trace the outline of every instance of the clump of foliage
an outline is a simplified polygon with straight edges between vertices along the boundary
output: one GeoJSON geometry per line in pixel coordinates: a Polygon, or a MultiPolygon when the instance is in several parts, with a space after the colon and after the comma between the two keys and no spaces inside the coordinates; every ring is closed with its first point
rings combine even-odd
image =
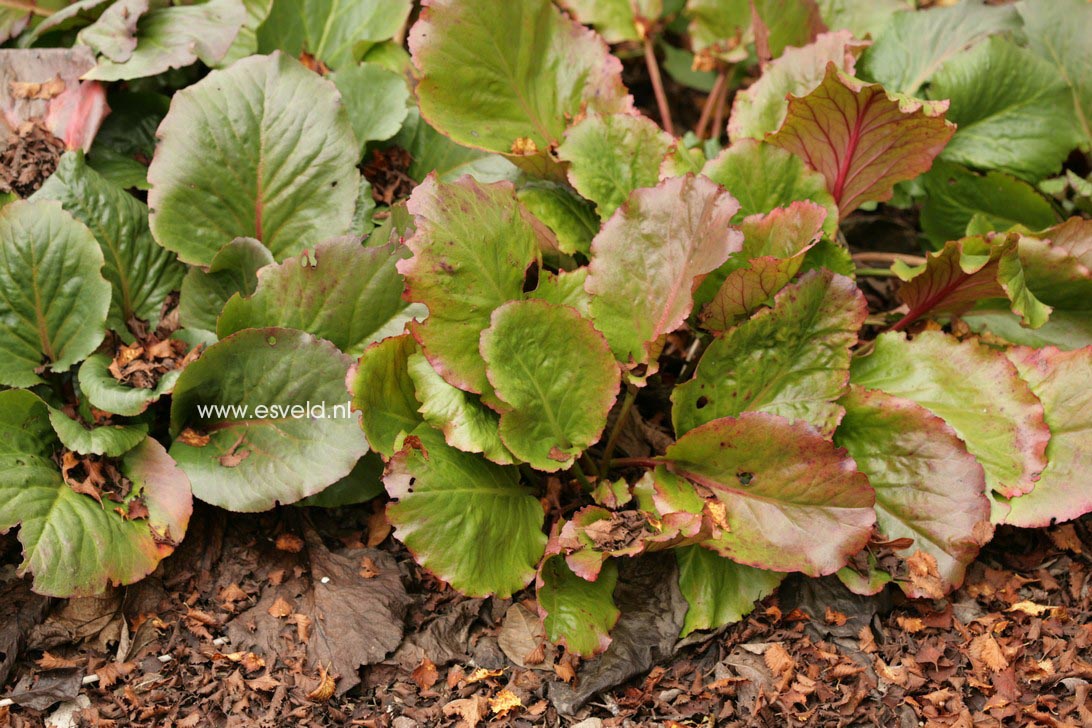
{"type": "MultiPolygon", "coordinates": [[[[1092,226],[1088,172],[1092,6],[1079,0],[1032,0],[996,7],[972,2],[921,11],[888,2],[647,1],[433,0],[417,13],[408,0],[351,3],[220,0],[181,5],[84,0],[32,21],[17,8],[0,10],[0,32],[57,67],[27,68],[1,103],[19,124],[8,144],[48,132],[68,149],[3,199],[0,229],[0,529],[17,528],[36,591],[57,596],[85,595],[147,576],[184,536],[194,498],[236,512],[287,506],[341,507],[386,495],[393,531],[424,567],[465,594],[508,596],[533,584],[549,638],[584,656],[604,650],[619,614],[612,597],[620,560],[671,549],[688,610],[685,633],[738,620],[789,573],[835,575],[860,594],[895,585],[911,597],[943,597],[1000,525],[1040,527],[1092,511],[1092,226]],[[726,147],[691,132],[679,138],[640,113],[622,82],[622,56],[645,52],[654,89],[663,91],[657,48],[671,79],[731,102],[726,147]],[[891,270],[859,269],[840,231],[858,209],[919,213],[924,259],[899,255],[891,270]],[[870,311],[857,275],[898,279],[896,308],[870,311]],[[261,405],[308,406],[306,416],[255,417],[261,405]],[[354,416],[317,416],[345,403],[354,416]]],[[[0,50],[14,68],[29,50],[0,50]]]]}

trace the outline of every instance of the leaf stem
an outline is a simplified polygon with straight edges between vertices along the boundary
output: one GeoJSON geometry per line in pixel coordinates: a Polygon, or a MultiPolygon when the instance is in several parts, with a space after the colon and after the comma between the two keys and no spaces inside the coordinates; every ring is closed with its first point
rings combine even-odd
{"type": "Polygon", "coordinates": [[[672,136],[676,136],[657,60],[655,54],[655,50],[650,35],[646,34],[644,38],[644,55],[651,82],[656,99],[662,125],[665,131],[672,136]]]}
{"type": "Polygon", "coordinates": [[[927,262],[926,258],[920,256],[889,252],[858,252],[851,255],[854,262],[867,263],[884,263],[891,264],[897,261],[903,262],[909,265],[922,265],[927,262]]]}
{"type": "Polygon", "coordinates": [[[600,464],[599,471],[600,477],[606,478],[610,466],[611,459],[621,432],[626,420],[635,401],[637,389],[633,384],[629,383],[620,411],[608,438],[600,464]]]}
{"type": "Polygon", "coordinates": [[[27,12],[38,15],[42,17],[48,17],[56,11],[40,7],[30,0],[0,0],[0,7],[5,7],[27,12]]]}
{"type": "Polygon", "coordinates": [[[661,460],[657,458],[645,457],[631,457],[629,458],[621,458],[613,459],[610,463],[611,467],[625,468],[626,467],[633,467],[654,468],[662,464],[661,460]]]}
{"type": "Polygon", "coordinates": [[[577,479],[585,491],[586,492],[591,493],[593,489],[578,461],[574,460],[572,469],[577,479]]]}
{"type": "Polygon", "coordinates": [[[895,273],[889,269],[883,268],[859,268],[854,272],[859,276],[888,277],[896,277],[895,273]]]}
{"type": "Polygon", "coordinates": [[[713,87],[710,91],[703,106],[701,115],[695,131],[696,136],[700,139],[705,139],[708,125],[712,117],[713,108],[727,82],[727,70],[721,70],[718,74],[713,87]]]}

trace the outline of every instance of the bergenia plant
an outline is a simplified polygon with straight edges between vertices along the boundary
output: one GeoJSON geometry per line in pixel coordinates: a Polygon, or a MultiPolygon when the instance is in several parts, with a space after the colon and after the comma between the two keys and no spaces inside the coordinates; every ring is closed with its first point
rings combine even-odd
{"type": "MultiPolygon", "coordinates": [[[[38,22],[3,21],[23,47],[74,44],[66,62],[88,66],[58,79],[77,97],[70,134],[39,120],[37,130],[63,139],[41,174],[10,188],[0,215],[0,531],[17,527],[35,590],[58,597],[89,594],[146,577],[184,538],[194,499],[236,512],[296,505],[335,508],[382,498],[395,535],[425,569],[467,596],[534,594],[547,638],[588,657],[610,646],[620,563],[669,550],[688,607],[683,634],[737,621],[791,573],[836,577],[861,595],[899,588],[910,598],[940,598],[956,587],[997,526],[1042,527],[1092,512],[1092,223],[1089,219],[1089,48],[1067,19],[1092,13],[1087,2],[1036,0],[995,7],[972,3],[875,19],[818,12],[815,2],[552,3],[547,0],[440,0],[308,5],[303,23],[285,2],[76,3],[38,22]],[[669,31],[688,33],[693,62],[674,83],[706,84],[710,102],[695,131],[676,136],[656,55],[669,31]],[[852,231],[864,213],[911,219],[918,251],[864,250],[852,231]],[[644,115],[622,81],[623,63],[608,44],[643,55],[658,102],[644,115]]],[[[29,50],[2,50],[25,98],[46,98],[51,72],[20,63],[29,50]]]]}

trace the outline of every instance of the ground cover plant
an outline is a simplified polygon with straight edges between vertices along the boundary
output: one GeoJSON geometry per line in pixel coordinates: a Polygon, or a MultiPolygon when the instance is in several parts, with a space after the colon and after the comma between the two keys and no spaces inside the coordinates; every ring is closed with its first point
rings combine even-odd
{"type": "MultiPolygon", "coordinates": [[[[525,614],[562,653],[590,660],[611,648],[626,582],[646,564],[664,565],[686,604],[677,638],[739,622],[791,574],[835,578],[854,594],[941,600],[964,583],[968,568],[1001,527],[1046,528],[1092,512],[1092,5],[1076,0],[910,7],[906,2],[432,0],[349,3],[218,0],[196,3],[86,0],[79,2],[0,2],[0,132],[0,529],[17,535],[23,573],[39,595],[74,599],[141,582],[184,543],[196,502],[233,512],[290,511],[308,523],[317,509],[364,509],[385,523],[430,577],[469,597],[531,597],[525,614]]],[[[357,667],[379,661],[399,645],[398,637],[327,658],[329,697],[358,685],[357,667]]]]}

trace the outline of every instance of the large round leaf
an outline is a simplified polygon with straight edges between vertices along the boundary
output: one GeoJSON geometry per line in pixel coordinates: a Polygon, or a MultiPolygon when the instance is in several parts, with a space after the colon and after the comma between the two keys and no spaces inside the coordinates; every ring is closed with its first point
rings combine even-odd
{"type": "Polygon", "coordinates": [[[287,1],[274,2],[272,11],[257,33],[259,48],[264,52],[278,49],[295,56],[305,51],[336,70],[354,62],[355,46],[372,44],[393,38],[403,26],[412,6],[410,0],[291,0],[287,1]]]}
{"type": "Polygon", "coordinates": [[[248,57],[225,70],[214,71],[197,83],[176,93],[158,134],[161,140],[148,173],[152,232],[158,242],[189,263],[208,265],[220,248],[238,236],[258,238],[279,261],[327,238],[347,234],[351,225],[359,182],[355,164],[359,150],[336,88],[285,54],[248,57]]]}
{"type": "Polygon", "coordinates": [[[185,269],[171,253],[156,244],[149,231],[147,207],[137,199],[103,177],[85,163],[82,153],[69,151],[61,158],[55,171],[33,198],[58,200],[66,211],[88,227],[97,239],[105,257],[104,276],[110,283],[113,291],[109,320],[110,327],[116,332],[127,333],[127,323],[134,315],[148,322],[153,326],[157,325],[162,304],[171,292],[178,289],[185,269]]]}
{"type": "Polygon", "coordinates": [[[364,248],[356,238],[342,238],[322,244],[260,272],[256,290],[246,299],[237,294],[227,301],[217,323],[217,333],[222,338],[243,329],[275,326],[299,329],[331,341],[349,355],[359,355],[381,329],[407,306],[402,297],[403,279],[394,266],[406,251],[388,246],[364,248]]]}
{"type": "Polygon", "coordinates": [[[722,531],[705,544],[723,555],[745,564],[778,571],[799,571],[815,576],[836,572],[868,542],[875,520],[875,495],[865,476],[858,472],[853,459],[805,423],[791,423],[780,416],[749,411],[738,418],[717,419],[687,433],[666,451],[665,464],[657,467],[656,478],[685,477],[704,497],[718,499],[724,510],[722,531]]]}
{"type": "Polygon", "coordinates": [[[216,340],[217,319],[227,301],[236,294],[247,296],[253,294],[257,286],[257,271],[275,261],[268,249],[252,238],[237,238],[226,245],[216,254],[208,268],[192,267],[182,281],[178,311],[180,324],[190,331],[198,330],[210,343],[216,340]]]}
{"type": "Polygon", "coordinates": [[[133,485],[122,503],[100,502],[77,492],[65,482],[50,453],[60,445],[49,430],[48,407],[29,392],[14,390],[0,393],[0,487],[0,532],[20,525],[19,538],[25,552],[21,570],[33,572],[33,590],[46,595],[68,597],[98,594],[112,584],[130,584],[151,573],[184,537],[193,506],[187,478],[155,440],[147,437],[120,460],[120,471],[133,485]],[[134,515],[143,511],[132,505],[138,498],[148,515],[134,515]],[[35,433],[33,442],[23,436],[35,433]]]}
{"type": "Polygon", "coordinates": [[[745,411],[763,411],[808,422],[826,434],[834,431],[843,409],[833,401],[842,395],[849,378],[850,347],[857,343],[857,333],[867,314],[867,304],[852,280],[824,270],[807,274],[799,283],[778,293],[773,309],[765,309],[711,343],[702,357],[693,379],[677,387],[672,394],[672,417],[677,435],[721,417],[735,416],[745,411]]]}
{"type": "MultiPolygon", "coordinates": [[[[934,558],[945,592],[961,585],[967,567],[993,530],[988,527],[990,504],[985,495],[985,472],[953,430],[938,417],[914,402],[854,386],[841,402],[847,411],[834,438],[837,444],[847,449],[876,492],[877,528],[889,539],[913,539],[913,544],[899,553],[906,558],[920,551],[934,558]]],[[[911,597],[940,597],[937,592],[923,592],[918,585],[904,582],[901,586],[911,597]]]]}
{"type": "Polygon", "coordinates": [[[486,362],[489,379],[501,401],[500,437],[509,450],[538,469],[552,472],[569,466],[580,453],[598,440],[606,423],[608,413],[618,393],[620,372],[603,337],[588,319],[572,308],[541,301],[521,301],[506,304],[493,313],[491,326],[481,336],[481,352],[486,362]]]}
{"type": "Polygon", "coordinates": [[[116,379],[110,372],[110,367],[113,360],[107,353],[96,353],[88,358],[80,367],[78,377],[81,391],[90,405],[113,414],[125,416],[135,416],[141,414],[152,404],[171,392],[181,372],[177,369],[165,373],[159,380],[155,387],[151,389],[131,386],[116,379]]]}
{"type": "Polygon", "coordinates": [[[610,113],[630,110],[632,102],[621,82],[621,63],[609,54],[605,43],[590,30],[565,17],[549,0],[478,0],[469,3],[456,0],[431,0],[410,34],[409,45],[420,76],[417,90],[422,115],[434,126],[460,144],[506,154],[542,153],[560,143],[569,119],[583,113],[610,113]]]}
{"type": "Polygon", "coordinates": [[[610,644],[610,631],[620,618],[620,612],[614,602],[613,594],[618,578],[617,564],[611,559],[605,562],[595,581],[587,581],[573,573],[562,556],[552,556],[544,561],[537,580],[537,598],[540,610],[543,614],[546,635],[552,642],[564,645],[567,651],[586,657],[602,653],[610,644]]]}
{"type": "Polygon", "coordinates": [[[104,262],[102,251],[90,231],[64,211],[58,202],[13,202],[0,209],[0,323],[0,385],[19,387],[31,386],[42,381],[37,372],[43,363],[54,372],[64,372],[95,350],[105,336],[105,325],[111,297],[110,286],[100,273],[104,262]]]}
{"type": "Polygon", "coordinates": [[[519,483],[519,471],[515,467],[495,465],[479,456],[449,447],[440,432],[422,424],[407,438],[404,447],[390,461],[384,481],[389,495],[398,501],[387,508],[387,516],[395,528],[395,535],[407,546],[422,565],[460,591],[471,596],[496,595],[505,599],[529,583],[545,549],[546,537],[542,530],[544,514],[540,503],[528,489],[519,483]]]}
{"type": "Polygon", "coordinates": [[[129,425],[108,425],[88,428],[78,421],[70,417],[60,410],[50,407],[49,412],[49,419],[57,437],[64,446],[75,453],[86,454],[105,455],[109,457],[119,457],[144,440],[148,432],[148,425],[141,423],[129,425]]]}
{"type": "Polygon", "coordinates": [[[246,329],[215,344],[184,370],[175,387],[171,411],[171,431],[176,438],[170,452],[191,478],[197,498],[234,511],[258,511],[293,502],[317,493],[349,473],[368,448],[343,383],[351,360],[329,343],[294,329],[246,329]]]}
{"type": "Polygon", "coordinates": [[[878,336],[872,354],[854,360],[850,371],[853,383],[914,401],[943,419],[955,430],[984,468],[989,489],[1008,497],[1030,492],[1046,464],[1044,453],[1051,434],[1044,420],[1043,406],[1003,353],[990,349],[975,340],[960,342],[942,333],[925,331],[910,341],[902,334],[893,332],[878,336]]]}

